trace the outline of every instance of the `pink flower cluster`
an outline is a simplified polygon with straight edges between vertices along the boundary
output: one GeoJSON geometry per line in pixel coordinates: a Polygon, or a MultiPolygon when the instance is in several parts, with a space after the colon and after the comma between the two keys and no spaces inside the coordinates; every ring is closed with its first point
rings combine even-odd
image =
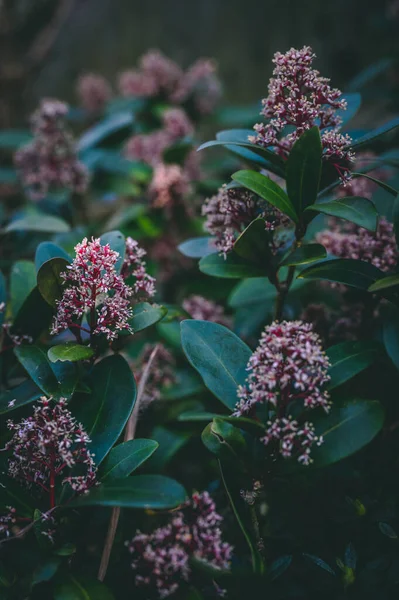
{"type": "Polygon", "coordinates": [[[176,164],[167,164],[161,163],[155,167],[153,177],[149,188],[149,192],[152,205],[154,208],[171,210],[172,208],[183,204],[184,197],[191,192],[191,187],[189,178],[187,172],[180,166],[176,164]]]}
{"type": "Polygon", "coordinates": [[[329,79],[322,77],[312,66],[315,55],[310,47],[305,46],[299,50],[292,48],[284,54],[277,52],[274,56],[273,62],[275,66],[268,88],[268,97],[262,101],[263,105],[262,115],[268,120],[267,124],[261,123],[254,126],[256,136],[250,136],[250,141],[261,146],[275,148],[280,155],[286,158],[296,140],[307,130],[317,124],[321,132],[323,151],[323,157],[333,164],[341,178],[345,181],[350,178],[350,165],[354,158],[353,152],[350,150],[351,138],[339,132],[341,120],[336,110],[347,108],[347,102],[342,99],[340,90],[329,87],[329,79]],[[287,126],[294,128],[292,132],[286,133],[287,126]]]}
{"type": "Polygon", "coordinates": [[[203,320],[217,323],[229,327],[231,324],[231,319],[224,314],[224,310],[222,306],[211,300],[209,300],[199,295],[192,295],[183,300],[182,306],[183,308],[193,319],[199,320],[203,320]]]}
{"type": "Polygon", "coordinates": [[[77,92],[81,105],[89,112],[95,114],[101,113],[107,103],[113,95],[111,86],[104,77],[95,73],[88,73],[79,77],[77,84],[77,92]]]}
{"type": "MultiPolygon", "coordinates": [[[[332,345],[345,341],[352,341],[360,339],[368,332],[364,331],[367,326],[366,316],[367,310],[364,304],[355,302],[348,302],[342,297],[340,300],[340,306],[339,310],[335,310],[324,304],[311,303],[301,313],[300,319],[312,323],[313,327],[325,344],[332,345]]],[[[378,318],[378,311],[374,316],[378,318]]]]}
{"type": "Polygon", "coordinates": [[[194,493],[182,510],[172,514],[170,522],[165,526],[157,529],[150,534],[145,534],[138,531],[132,540],[125,544],[132,555],[132,568],[136,572],[135,581],[136,585],[145,587],[160,598],[165,598],[176,592],[182,583],[189,581],[191,572],[189,561],[191,556],[205,561],[216,568],[228,570],[233,549],[231,545],[222,541],[222,534],[220,528],[223,519],[216,511],[216,505],[207,491],[200,493],[194,493]]]}
{"type": "MultiPolygon", "coordinates": [[[[163,344],[157,343],[158,349],[152,364],[150,372],[141,401],[140,408],[145,409],[153,402],[161,399],[162,395],[162,391],[176,383],[175,368],[175,359],[169,350],[163,344]]],[[[135,362],[134,371],[137,382],[140,382],[143,371],[154,349],[154,345],[150,344],[146,344],[135,362]]]]}
{"type": "Polygon", "coordinates": [[[191,99],[194,106],[200,114],[208,114],[212,112],[220,98],[221,92],[221,86],[216,73],[216,66],[213,61],[206,59],[199,59],[190,67],[185,72],[173,61],[165,56],[159,50],[151,50],[141,57],[138,68],[129,70],[120,74],[118,85],[121,94],[126,97],[142,97],[147,98],[160,96],[175,104],[182,104],[191,99]]]}
{"type": "Polygon", "coordinates": [[[316,235],[316,241],[324,246],[328,252],[337,257],[341,258],[361,260],[372,264],[383,271],[389,271],[395,269],[398,259],[398,252],[393,229],[393,225],[384,218],[380,218],[377,232],[373,233],[350,222],[340,222],[336,220],[330,220],[330,229],[324,230],[320,232],[316,235]]]}
{"type": "Polygon", "coordinates": [[[88,183],[88,173],[84,165],[78,160],[72,136],[66,128],[65,123],[65,117],[68,111],[68,106],[56,100],[43,100],[39,108],[34,114],[32,118],[33,141],[16,152],[15,157],[15,163],[24,185],[28,190],[32,200],[39,200],[45,197],[49,192],[66,189],[78,194],[83,194],[86,190],[88,183]]]}
{"type": "Polygon", "coordinates": [[[256,217],[262,217],[265,221],[265,229],[275,233],[271,242],[271,248],[274,253],[284,241],[278,238],[277,233],[281,233],[290,222],[288,218],[263,201],[259,199],[249,191],[238,188],[228,188],[224,185],[219,190],[217,194],[207,199],[202,207],[202,215],[206,217],[204,226],[207,231],[216,237],[215,244],[217,249],[225,255],[232,250],[237,237],[256,217]],[[280,232],[276,231],[280,228],[280,232]]]}
{"type": "Polygon", "coordinates": [[[91,335],[105,334],[108,340],[116,339],[119,331],[125,330],[132,332],[128,322],[132,315],[130,299],[134,293],[138,294],[144,292],[150,296],[154,294],[154,279],[146,273],[145,264],[142,259],[144,252],[132,238],[127,239],[126,255],[121,276],[117,272],[115,266],[119,258],[119,253],[112,250],[108,244],[102,245],[99,238],[89,241],[85,237],[82,242],[75,247],[76,256],[72,264],[67,267],[67,271],[61,274],[65,284],[70,284],[65,290],[61,299],[57,304],[57,312],[53,325],[51,333],[56,334],[70,327],[77,329],[81,328],[78,322],[86,312],[90,312],[89,323],[91,335]],[[128,286],[123,278],[131,275],[137,278],[133,287],[128,286]]]}
{"type": "Polygon", "coordinates": [[[241,386],[238,391],[239,400],[234,415],[239,416],[253,413],[259,405],[266,405],[270,418],[267,424],[266,433],[262,441],[267,445],[273,442],[278,443],[280,454],[285,458],[294,456],[303,464],[309,464],[311,460],[310,454],[312,445],[322,443],[322,439],[315,436],[313,424],[306,422],[302,424],[290,416],[289,411],[293,402],[300,402],[305,410],[322,407],[327,413],[330,405],[328,393],[322,388],[330,379],[328,373],[329,361],[321,346],[320,338],[313,330],[311,324],[299,321],[273,323],[265,328],[257,348],[249,360],[248,367],[249,374],[246,386],[241,386]]]}
{"type": "Polygon", "coordinates": [[[78,424],[68,409],[65,398],[55,402],[43,396],[34,410],[33,416],[24,419],[19,423],[8,421],[8,429],[15,433],[4,449],[12,451],[12,456],[9,460],[8,474],[13,478],[20,480],[28,486],[37,486],[50,495],[50,509],[55,506],[56,483],[66,470],[78,465],[83,474],[64,476],[61,483],[70,485],[73,490],[81,494],[95,484],[96,476],[96,470],[92,455],[88,450],[89,438],[82,425],[78,424]]]}

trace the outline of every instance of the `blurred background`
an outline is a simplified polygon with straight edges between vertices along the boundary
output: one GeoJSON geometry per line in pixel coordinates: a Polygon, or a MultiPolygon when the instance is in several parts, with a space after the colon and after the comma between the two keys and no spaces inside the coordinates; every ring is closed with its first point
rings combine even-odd
{"type": "MultiPolygon", "coordinates": [[[[387,57],[395,58],[398,42],[399,0],[336,0],[328,2],[313,0],[208,0],[85,0],[0,0],[0,86],[1,92],[0,125],[9,127],[19,123],[36,105],[40,97],[53,95],[75,103],[75,83],[78,76],[86,71],[97,71],[113,81],[120,70],[134,65],[141,54],[150,48],[158,48],[185,67],[200,56],[214,57],[218,63],[226,103],[235,104],[254,102],[266,95],[267,82],[271,72],[271,57],[276,50],[285,51],[292,46],[311,45],[318,56],[317,67],[323,74],[332,78],[334,85],[345,89],[352,78],[364,68],[387,57]]],[[[392,69],[389,77],[396,79],[396,69],[392,69]]]]}

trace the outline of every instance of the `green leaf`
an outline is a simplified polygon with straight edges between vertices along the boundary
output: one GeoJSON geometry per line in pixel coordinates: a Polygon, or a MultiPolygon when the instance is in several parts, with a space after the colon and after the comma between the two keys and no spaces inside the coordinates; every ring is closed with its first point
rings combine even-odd
{"type": "Polygon", "coordinates": [[[0,415],[7,413],[33,402],[43,395],[42,390],[32,381],[29,379],[17,386],[0,394],[0,415]]]}
{"type": "Polygon", "coordinates": [[[201,258],[210,254],[214,253],[216,249],[214,242],[215,238],[210,237],[204,237],[192,238],[187,240],[179,245],[178,246],[178,250],[185,256],[192,258],[201,258]]]}
{"type": "Polygon", "coordinates": [[[395,308],[391,307],[385,311],[383,322],[383,340],[386,351],[396,368],[399,370],[399,311],[395,308]]]}
{"type": "Polygon", "coordinates": [[[351,222],[370,231],[375,232],[377,228],[378,220],[378,213],[373,203],[366,198],[353,196],[323,203],[314,204],[307,207],[306,211],[310,211],[318,213],[325,214],[343,219],[351,222]]]}
{"type": "Polygon", "coordinates": [[[133,308],[133,315],[128,324],[132,327],[134,334],[153,325],[160,321],[167,313],[167,309],[163,306],[143,302],[136,304],[133,308]]]}
{"type": "Polygon", "coordinates": [[[312,451],[315,467],[324,466],[334,463],[347,457],[358,451],[370,442],[381,430],[384,422],[384,410],[379,401],[357,399],[346,402],[342,405],[333,405],[330,413],[314,420],[317,435],[322,435],[324,442],[312,451]]]}
{"type": "Polygon", "coordinates": [[[216,417],[207,425],[202,433],[201,438],[203,443],[208,450],[224,461],[233,460],[237,465],[241,461],[247,450],[247,445],[244,437],[239,429],[226,421],[216,417]]]}
{"type": "Polygon", "coordinates": [[[101,481],[107,481],[127,477],[142,464],[155,452],[159,445],[156,441],[148,439],[134,439],[115,446],[104,460],[100,468],[98,476],[101,481]]]}
{"type": "Polygon", "coordinates": [[[119,231],[112,231],[104,234],[100,237],[100,241],[103,246],[108,244],[112,250],[119,253],[119,258],[115,264],[115,268],[118,273],[122,268],[126,250],[126,240],[124,235],[119,231]]]}
{"type": "Polygon", "coordinates": [[[231,279],[238,279],[252,277],[258,277],[264,275],[264,269],[242,258],[232,251],[225,258],[219,254],[211,254],[202,258],[199,263],[199,268],[201,272],[210,276],[231,279]]]}
{"type": "Polygon", "coordinates": [[[121,434],[133,409],[136,398],[136,388],[135,381],[130,368],[125,359],[119,355],[114,355],[105,358],[96,364],[92,370],[89,384],[93,393],[86,397],[76,406],[75,415],[78,421],[82,423],[87,433],[92,440],[91,449],[95,456],[95,461],[97,465],[101,463],[121,434]]]}
{"type": "Polygon", "coordinates": [[[29,130],[24,130],[11,129],[0,131],[0,149],[14,150],[23,145],[29,143],[32,139],[32,135],[29,130]]]}
{"type": "Polygon", "coordinates": [[[69,262],[63,258],[53,258],[43,263],[37,274],[37,282],[38,288],[42,296],[50,306],[56,307],[57,300],[61,299],[64,289],[64,281],[61,276],[61,273],[66,272],[69,262]]]}
{"type": "Polygon", "coordinates": [[[237,387],[244,384],[247,376],[247,364],[251,355],[251,351],[245,343],[240,340],[237,336],[225,327],[215,323],[197,320],[186,320],[181,323],[181,335],[183,349],[190,363],[199,373],[203,379],[206,387],[230,409],[234,409],[237,402],[237,387]]]}
{"type": "Polygon", "coordinates": [[[52,242],[43,242],[38,245],[36,250],[35,257],[35,263],[36,271],[39,271],[40,267],[46,262],[54,258],[61,258],[67,260],[65,261],[71,262],[71,258],[65,250],[56,244],[52,242]]]}
{"type": "Polygon", "coordinates": [[[17,184],[18,182],[18,178],[16,170],[12,168],[6,167],[0,167],[0,183],[4,184],[13,185],[17,184]]]}
{"type": "Polygon", "coordinates": [[[32,231],[46,233],[64,233],[70,231],[70,226],[63,220],[58,217],[42,214],[36,214],[15,220],[8,224],[3,231],[8,232],[6,233],[17,231],[32,231]]]}
{"type": "Polygon", "coordinates": [[[52,309],[44,299],[36,286],[31,292],[24,302],[15,319],[11,329],[13,334],[19,335],[22,334],[31,336],[34,340],[46,329],[48,329],[53,315],[52,309]],[[33,314],[35,318],[31,318],[33,314]]]}
{"type": "Polygon", "coordinates": [[[257,277],[255,278],[245,279],[236,285],[228,299],[228,305],[233,308],[237,308],[254,304],[264,304],[273,305],[276,295],[276,288],[270,282],[268,278],[264,277],[257,277]]]}
{"type": "Polygon", "coordinates": [[[301,215],[307,206],[314,203],[316,200],[319,189],[322,164],[322,147],[319,127],[315,126],[302,134],[294,144],[290,152],[286,165],[286,183],[288,196],[297,214],[301,215]]]}
{"type": "Polygon", "coordinates": [[[64,573],[56,578],[53,594],[54,600],[114,600],[114,596],[103,583],[95,579],[90,579],[83,576],[76,576],[69,573],[64,573]]]}
{"type": "Polygon", "coordinates": [[[52,396],[56,398],[62,397],[69,398],[73,393],[76,383],[75,369],[67,366],[61,371],[54,366],[49,362],[45,349],[35,345],[21,345],[14,348],[14,352],[18,360],[27,372],[35,384],[48,396],[52,396]]]}
{"type": "Polygon", "coordinates": [[[61,559],[56,557],[52,557],[47,559],[36,568],[33,574],[32,583],[36,585],[43,582],[50,581],[56,574],[61,563],[61,559]]]}
{"type": "Polygon", "coordinates": [[[399,117],[395,117],[395,118],[381,126],[371,131],[359,138],[353,143],[348,145],[350,147],[357,150],[361,146],[366,145],[370,142],[375,140],[378,137],[382,135],[391,131],[399,126],[399,117]]]}
{"type": "Polygon", "coordinates": [[[384,276],[380,279],[374,282],[368,289],[368,291],[373,292],[378,292],[385,289],[397,286],[399,285],[399,274],[392,274],[394,275],[384,276]]]}
{"type": "Polygon", "coordinates": [[[372,284],[384,276],[383,272],[373,265],[364,261],[349,259],[331,259],[310,267],[302,271],[297,278],[315,279],[319,279],[332,281],[340,283],[363,290],[368,290],[372,284]]]}
{"type": "Polygon", "coordinates": [[[15,316],[19,311],[29,294],[36,287],[36,271],[33,262],[22,260],[14,263],[11,270],[10,281],[10,298],[12,313],[15,316]]]}
{"type": "Polygon", "coordinates": [[[381,344],[373,341],[348,341],[336,345],[329,348],[326,352],[331,364],[329,371],[331,378],[327,389],[332,390],[352,378],[372,364],[381,354],[382,349],[381,344]]]}
{"type": "Polygon", "coordinates": [[[92,489],[88,494],[80,496],[71,502],[68,506],[119,506],[128,508],[162,510],[175,508],[184,503],[187,497],[183,486],[176,481],[167,477],[159,475],[139,475],[120,479],[112,479],[103,483],[99,486],[92,489]]]}
{"type": "Polygon", "coordinates": [[[170,427],[156,426],[151,433],[151,438],[158,443],[158,450],[150,459],[147,466],[153,471],[158,471],[163,470],[166,466],[174,457],[188,442],[192,434],[190,432],[179,429],[173,429],[170,427]]]}
{"type": "Polygon", "coordinates": [[[47,355],[50,361],[54,363],[58,361],[66,361],[75,362],[83,360],[87,360],[93,357],[94,353],[93,349],[87,346],[73,342],[69,342],[60,344],[49,349],[47,355]]]}
{"type": "Polygon", "coordinates": [[[236,417],[229,415],[223,415],[207,412],[187,411],[180,414],[178,418],[179,422],[207,422],[216,418],[227,422],[239,428],[258,436],[264,434],[265,428],[261,422],[245,417],[236,417]]]}
{"type": "Polygon", "coordinates": [[[12,507],[16,508],[18,516],[26,516],[32,518],[34,511],[34,507],[31,493],[27,489],[22,487],[8,476],[7,479],[3,478],[0,481],[0,507],[12,506],[12,507]]]}
{"type": "Polygon", "coordinates": [[[80,139],[77,146],[78,151],[82,152],[99,144],[105,141],[116,133],[126,131],[127,134],[131,129],[134,119],[132,112],[128,111],[129,112],[119,112],[111,115],[102,120],[99,124],[95,125],[84,133],[80,139]]]}
{"type": "Polygon", "coordinates": [[[272,180],[268,177],[257,172],[248,170],[242,170],[232,174],[232,179],[259,196],[265,200],[292,219],[296,224],[298,221],[298,216],[295,209],[286,193],[272,180]]]}
{"type": "Polygon", "coordinates": [[[370,180],[376,184],[390,194],[396,198],[398,194],[398,190],[389,185],[385,182],[378,179],[368,174],[352,172],[352,176],[356,178],[357,177],[364,177],[370,180]]]}
{"type": "Polygon", "coordinates": [[[269,266],[269,269],[273,258],[270,246],[270,237],[265,227],[265,223],[263,219],[254,219],[240,235],[235,242],[234,247],[234,252],[241,257],[253,263],[258,264],[266,273],[269,266]]]}
{"type": "Polygon", "coordinates": [[[326,249],[320,244],[313,243],[315,244],[305,244],[296,249],[292,252],[281,262],[280,266],[292,266],[308,264],[326,258],[327,254],[326,249]]]}

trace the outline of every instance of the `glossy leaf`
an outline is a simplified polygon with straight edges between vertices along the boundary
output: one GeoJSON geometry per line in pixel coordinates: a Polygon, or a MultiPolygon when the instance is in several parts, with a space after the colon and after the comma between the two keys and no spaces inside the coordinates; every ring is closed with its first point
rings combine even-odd
{"type": "Polygon", "coordinates": [[[120,479],[128,476],[149,458],[155,452],[158,447],[157,441],[146,439],[135,439],[119,444],[113,448],[103,462],[100,468],[98,477],[102,481],[109,481],[115,479],[120,479]]]}
{"type": "Polygon", "coordinates": [[[368,290],[370,286],[384,276],[383,272],[373,265],[364,261],[349,259],[334,259],[324,261],[321,263],[307,268],[298,275],[298,278],[329,280],[340,283],[363,290],[368,290]]]}
{"type": "Polygon", "coordinates": [[[76,576],[70,573],[66,572],[56,578],[53,595],[54,600],[114,600],[114,596],[105,585],[96,579],[92,579],[82,576],[76,576]]]}
{"type": "Polygon", "coordinates": [[[358,451],[369,443],[381,430],[384,422],[384,411],[379,401],[356,399],[347,402],[340,406],[334,404],[330,413],[314,420],[317,435],[322,435],[324,442],[312,451],[315,466],[324,466],[334,463],[347,457],[358,451]]]}
{"type": "Polygon", "coordinates": [[[115,268],[119,273],[122,267],[125,255],[126,247],[126,240],[124,235],[119,231],[112,231],[104,234],[100,237],[100,241],[103,246],[108,244],[112,250],[119,253],[119,258],[115,264],[115,268]]]}
{"type": "Polygon", "coordinates": [[[301,215],[305,208],[316,201],[320,183],[322,163],[322,147],[319,128],[315,126],[303,133],[295,142],[290,152],[286,165],[286,183],[288,196],[297,214],[301,215]]]}
{"type": "Polygon", "coordinates": [[[199,263],[199,268],[201,272],[210,276],[231,279],[238,279],[252,277],[258,277],[264,275],[264,268],[250,262],[237,255],[235,252],[229,252],[226,258],[219,254],[211,254],[202,258],[199,263]]]}
{"type": "Polygon", "coordinates": [[[375,232],[377,228],[378,220],[378,213],[374,205],[369,199],[360,197],[353,196],[322,203],[314,204],[307,207],[306,211],[324,214],[340,218],[351,222],[370,231],[375,232]]]}
{"type": "Polygon", "coordinates": [[[182,243],[178,246],[178,250],[185,256],[192,258],[201,258],[210,254],[214,253],[216,249],[214,242],[215,238],[209,237],[203,237],[193,238],[189,239],[182,243]]]}
{"type": "Polygon", "coordinates": [[[64,233],[70,231],[70,226],[63,220],[61,218],[49,215],[40,214],[35,214],[13,221],[6,226],[4,230],[6,233],[17,231],[30,231],[46,233],[64,233]]]}
{"type": "Polygon", "coordinates": [[[133,114],[129,111],[127,112],[120,112],[112,114],[104,119],[98,124],[86,131],[80,139],[77,146],[78,151],[81,152],[98,145],[114,134],[124,130],[129,131],[134,121],[133,114]]]}
{"type": "Polygon", "coordinates": [[[33,402],[43,395],[42,390],[31,380],[29,379],[15,387],[0,394],[0,415],[7,413],[33,402]]]}
{"type": "Polygon", "coordinates": [[[80,496],[71,502],[68,506],[119,506],[128,508],[162,510],[171,509],[176,507],[184,503],[186,499],[186,492],[182,485],[176,481],[167,477],[159,475],[139,475],[120,479],[112,479],[103,483],[99,486],[92,489],[88,494],[80,496]]]}
{"type": "Polygon", "coordinates": [[[163,306],[143,302],[136,304],[133,308],[133,315],[128,324],[132,327],[134,334],[153,325],[160,321],[167,313],[167,309],[163,306]]]}
{"type": "Polygon", "coordinates": [[[234,245],[234,252],[239,256],[246,260],[259,265],[266,272],[267,268],[270,264],[272,259],[272,255],[270,247],[270,237],[265,228],[265,224],[263,219],[256,219],[250,223],[237,239],[234,245]]]}
{"type": "Polygon", "coordinates": [[[380,279],[374,282],[368,289],[368,291],[373,292],[378,292],[390,288],[395,287],[399,285],[399,274],[394,274],[392,275],[384,276],[380,279]]]}
{"type": "Polygon", "coordinates": [[[75,362],[83,360],[87,360],[93,357],[94,353],[93,349],[87,346],[73,342],[69,342],[57,345],[49,349],[47,355],[50,361],[54,363],[58,361],[66,361],[75,362]]]}
{"type": "Polygon", "coordinates": [[[207,412],[198,412],[194,410],[181,413],[177,419],[181,422],[190,422],[197,423],[208,422],[216,418],[230,423],[236,427],[244,430],[258,436],[264,433],[264,427],[261,422],[245,417],[236,417],[229,415],[223,415],[207,412]]]}
{"type": "Polygon", "coordinates": [[[357,139],[354,143],[350,144],[351,147],[357,150],[361,146],[369,144],[369,142],[374,141],[378,137],[387,133],[393,130],[399,126],[399,117],[395,117],[395,118],[381,126],[367,133],[361,137],[357,139]]]}
{"type": "Polygon", "coordinates": [[[11,328],[12,333],[19,334],[29,335],[35,340],[44,330],[48,330],[53,314],[52,309],[42,296],[36,286],[30,293],[24,302],[17,315],[11,328]],[[31,318],[33,314],[35,318],[31,318]]]}
{"type": "Polygon", "coordinates": [[[43,242],[38,245],[36,250],[35,257],[35,265],[36,271],[39,271],[40,267],[46,262],[54,258],[60,258],[64,259],[69,262],[71,262],[71,258],[65,250],[56,244],[52,242],[43,242]]]}
{"type": "Polygon", "coordinates": [[[375,362],[375,361],[381,354],[382,349],[381,344],[371,341],[347,341],[328,348],[326,352],[331,364],[329,374],[331,378],[328,384],[328,389],[333,389],[349,380],[375,362]]]}
{"type": "Polygon", "coordinates": [[[327,254],[326,249],[320,244],[313,243],[315,244],[305,244],[296,249],[283,260],[280,266],[292,266],[308,264],[326,258],[327,254]]]}
{"type": "Polygon", "coordinates": [[[276,296],[276,289],[266,277],[257,277],[255,278],[245,279],[238,284],[233,290],[228,300],[229,307],[237,308],[254,304],[267,304],[272,305],[276,296]]]}
{"type": "Polygon", "coordinates": [[[259,196],[292,219],[296,224],[298,221],[298,215],[291,201],[285,192],[270,178],[255,171],[246,170],[242,170],[232,174],[232,179],[259,196]]]}
{"type": "Polygon", "coordinates": [[[364,177],[369,180],[376,184],[390,194],[396,198],[398,194],[398,190],[397,190],[385,182],[378,179],[368,174],[352,172],[352,176],[355,177],[364,177]]]}
{"type": "Polygon", "coordinates": [[[66,272],[69,262],[63,258],[53,258],[43,264],[40,268],[37,274],[37,282],[38,288],[42,296],[50,306],[56,307],[56,301],[62,297],[64,289],[64,281],[61,276],[61,273],[66,272]]]}
{"type": "Polygon", "coordinates": [[[136,385],[130,367],[121,355],[114,355],[105,358],[96,364],[92,370],[89,384],[93,392],[77,405],[74,413],[78,421],[82,423],[92,441],[90,449],[95,456],[95,461],[98,465],[108,453],[121,434],[128,419],[133,409],[136,397],[136,385]]]}
{"type": "Polygon", "coordinates": [[[240,340],[237,336],[225,327],[211,322],[195,320],[186,320],[181,323],[181,333],[183,349],[190,363],[199,373],[203,379],[206,387],[230,409],[234,408],[237,402],[237,386],[244,384],[247,376],[246,366],[251,355],[251,351],[245,343],[240,340]]]}
{"type": "Polygon", "coordinates": [[[24,302],[30,293],[36,286],[36,271],[33,262],[22,260],[14,263],[11,270],[10,279],[10,299],[12,314],[15,316],[19,311],[24,302]]]}
{"type": "Polygon", "coordinates": [[[202,433],[201,438],[203,443],[209,451],[216,455],[220,460],[224,461],[231,460],[235,461],[237,467],[246,452],[246,442],[241,432],[238,428],[224,420],[216,417],[206,427],[202,433]]]}

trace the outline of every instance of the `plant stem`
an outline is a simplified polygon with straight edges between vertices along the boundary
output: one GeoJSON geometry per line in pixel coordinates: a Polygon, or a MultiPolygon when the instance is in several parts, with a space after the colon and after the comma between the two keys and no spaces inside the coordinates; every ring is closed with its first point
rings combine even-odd
{"type": "MultiPolygon", "coordinates": [[[[156,345],[153,350],[144,369],[138,386],[137,397],[133,410],[130,416],[125,429],[124,441],[126,442],[134,439],[137,426],[141,400],[150,374],[152,364],[160,346],[156,345]]],[[[106,575],[114,541],[121,512],[120,507],[113,507],[103,550],[98,575],[98,580],[103,581],[106,575]]]]}

